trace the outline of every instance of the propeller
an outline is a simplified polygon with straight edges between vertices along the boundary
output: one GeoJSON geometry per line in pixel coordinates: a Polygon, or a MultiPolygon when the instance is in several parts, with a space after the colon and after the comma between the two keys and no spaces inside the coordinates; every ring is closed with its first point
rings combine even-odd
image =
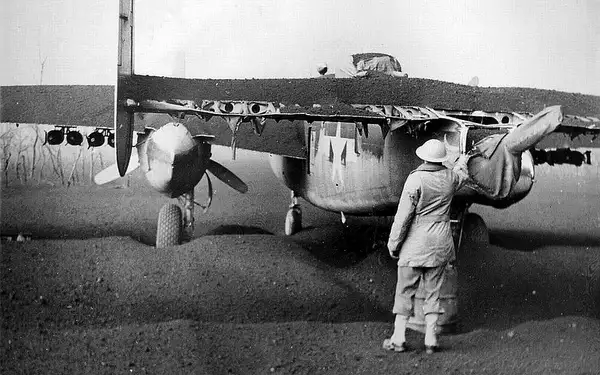
{"type": "Polygon", "coordinates": [[[205,205],[203,205],[197,202],[193,202],[202,208],[205,214],[208,210],[212,202],[213,196],[213,190],[212,183],[210,177],[208,173],[204,173],[207,179],[208,189],[208,195],[207,200],[205,205]]]}
{"type": "Polygon", "coordinates": [[[232,188],[236,190],[241,193],[245,193],[248,191],[248,187],[243,181],[227,168],[211,159],[208,160],[207,170],[211,172],[213,175],[232,188]]]}
{"type": "MultiPolygon", "coordinates": [[[[147,139],[156,129],[150,127],[146,127],[143,133],[134,133],[135,141],[132,143],[136,146],[132,149],[130,161],[124,176],[129,174],[135,170],[140,166],[139,160],[138,147],[147,140],[147,139]]],[[[122,176],[119,173],[117,164],[113,164],[96,174],[93,181],[98,185],[102,185],[116,180],[122,176]]],[[[112,132],[109,137],[108,142],[110,145],[111,141],[111,135],[114,143],[114,135],[112,132]]]]}
{"type": "MultiPolygon", "coordinates": [[[[210,172],[216,177],[235,190],[241,193],[247,193],[248,187],[243,181],[227,168],[220,164],[210,159],[206,160],[206,171],[210,172]]],[[[98,173],[94,178],[95,183],[99,185],[105,184],[113,181],[121,177],[117,165],[114,164],[98,173]]],[[[126,175],[132,172],[140,166],[138,150],[134,147],[128,167],[125,174],[126,175]]],[[[138,147],[144,143],[151,134],[156,131],[147,127],[145,133],[138,134],[138,140],[137,145],[138,147]]],[[[210,142],[215,137],[201,135],[199,136],[193,136],[194,140],[200,144],[210,142]]],[[[209,198],[206,209],[209,206],[212,199],[212,185],[207,173],[209,192],[209,198]]]]}
{"type": "MultiPolygon", "coordinates": [[[[238,177],[232,172],[222,165],[210,159],[208,161],[208,165],[206,170],[210,172],[226,184],[241,193],[246,193],[248,189],[247,185],[238,177]]],[[[213,196],[213,189],[211,180],[209,174],[205,172],[206,177],[208,186],[208,196],[205,205],[199,203],[194,201],[194,203],[202,208],[205,214],[207,212],[212,202],[213,196]]]]}
{"type": "MultiPolygon", "coordinates": [[[[113,164],[96,174],[94,178],[94,182],[98,185],[102,185],[116,180],[121,177],[118,169],[117,164],[113,164]]],[[[139,157],[136,149],[133,149],[130,161],[127,169],[125,175],[129,174],[135,170],[139,167],[139,157]]]]}

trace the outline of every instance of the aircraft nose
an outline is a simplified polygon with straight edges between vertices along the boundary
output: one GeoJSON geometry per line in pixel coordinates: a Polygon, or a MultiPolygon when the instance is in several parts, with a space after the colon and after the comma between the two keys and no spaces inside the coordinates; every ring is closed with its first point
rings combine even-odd
{"type": "Polygon", "coordinates": [[[152,137],[157,146],[162,150],[172,154],[178,154],[187,151],[195,145],[191,134],[187,128],[183,124],[177,123],[168,123],[155,132],[152,137]]]}

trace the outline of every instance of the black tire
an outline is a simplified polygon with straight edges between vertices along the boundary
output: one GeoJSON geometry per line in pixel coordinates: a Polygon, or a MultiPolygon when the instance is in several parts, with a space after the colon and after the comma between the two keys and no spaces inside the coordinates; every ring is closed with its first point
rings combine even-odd
{"type": "Polygon", "coordinates": [[[174,204],[166,204],[160,209],[158,217],[158,222],[156,238],[156,248],[162,248],[181,244],[182,228],[182,213],[180,207],[174,204]]]}
{"type": "Polygon", "coordinates": [[[300,207],[293,207],[289,209],[286,215],[285,224],[285,235],[289,236],[295,234],[300,231],[301,231],[302,227],[302,215],[300,207]]]}

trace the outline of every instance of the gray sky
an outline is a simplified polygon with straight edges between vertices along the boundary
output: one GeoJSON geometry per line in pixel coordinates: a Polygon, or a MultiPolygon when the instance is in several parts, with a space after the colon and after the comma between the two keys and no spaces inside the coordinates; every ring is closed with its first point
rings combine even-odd
{"type": "MultiPolygon", "coordinates": [[[[171,75],[184,72],[187,77],[210,78],[246,78],[315,77],[317,63],[326,62],[331,67],[339,66],[354,52],[384,52],[396,56],[409,76],[466,83],[477,74],[482,86],[514,86],[544,88],[600,95],[600,0],[526,0],[486,1],[480,0],[428,1],[374,0],[361,2],[346,0],[216,0],[136,0],[136,74],[171,75]]],[[[43,77],[43,84],[114,84],[116,74],[117,0],[1,0],[2,58],[0,85],[39,84],[42,60],[46,59],[43,77]]]]}

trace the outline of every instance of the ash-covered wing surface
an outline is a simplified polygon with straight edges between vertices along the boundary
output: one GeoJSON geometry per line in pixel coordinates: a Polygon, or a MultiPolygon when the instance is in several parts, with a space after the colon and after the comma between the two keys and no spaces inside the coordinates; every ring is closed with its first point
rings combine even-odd
{"type": "Polygon", "coordinates": [[[114,86],[106,85],[37,85],[33,86],[0,86],[0,121],[4,122],[83,126],[104,127],[113,127],[114,86]]]}

